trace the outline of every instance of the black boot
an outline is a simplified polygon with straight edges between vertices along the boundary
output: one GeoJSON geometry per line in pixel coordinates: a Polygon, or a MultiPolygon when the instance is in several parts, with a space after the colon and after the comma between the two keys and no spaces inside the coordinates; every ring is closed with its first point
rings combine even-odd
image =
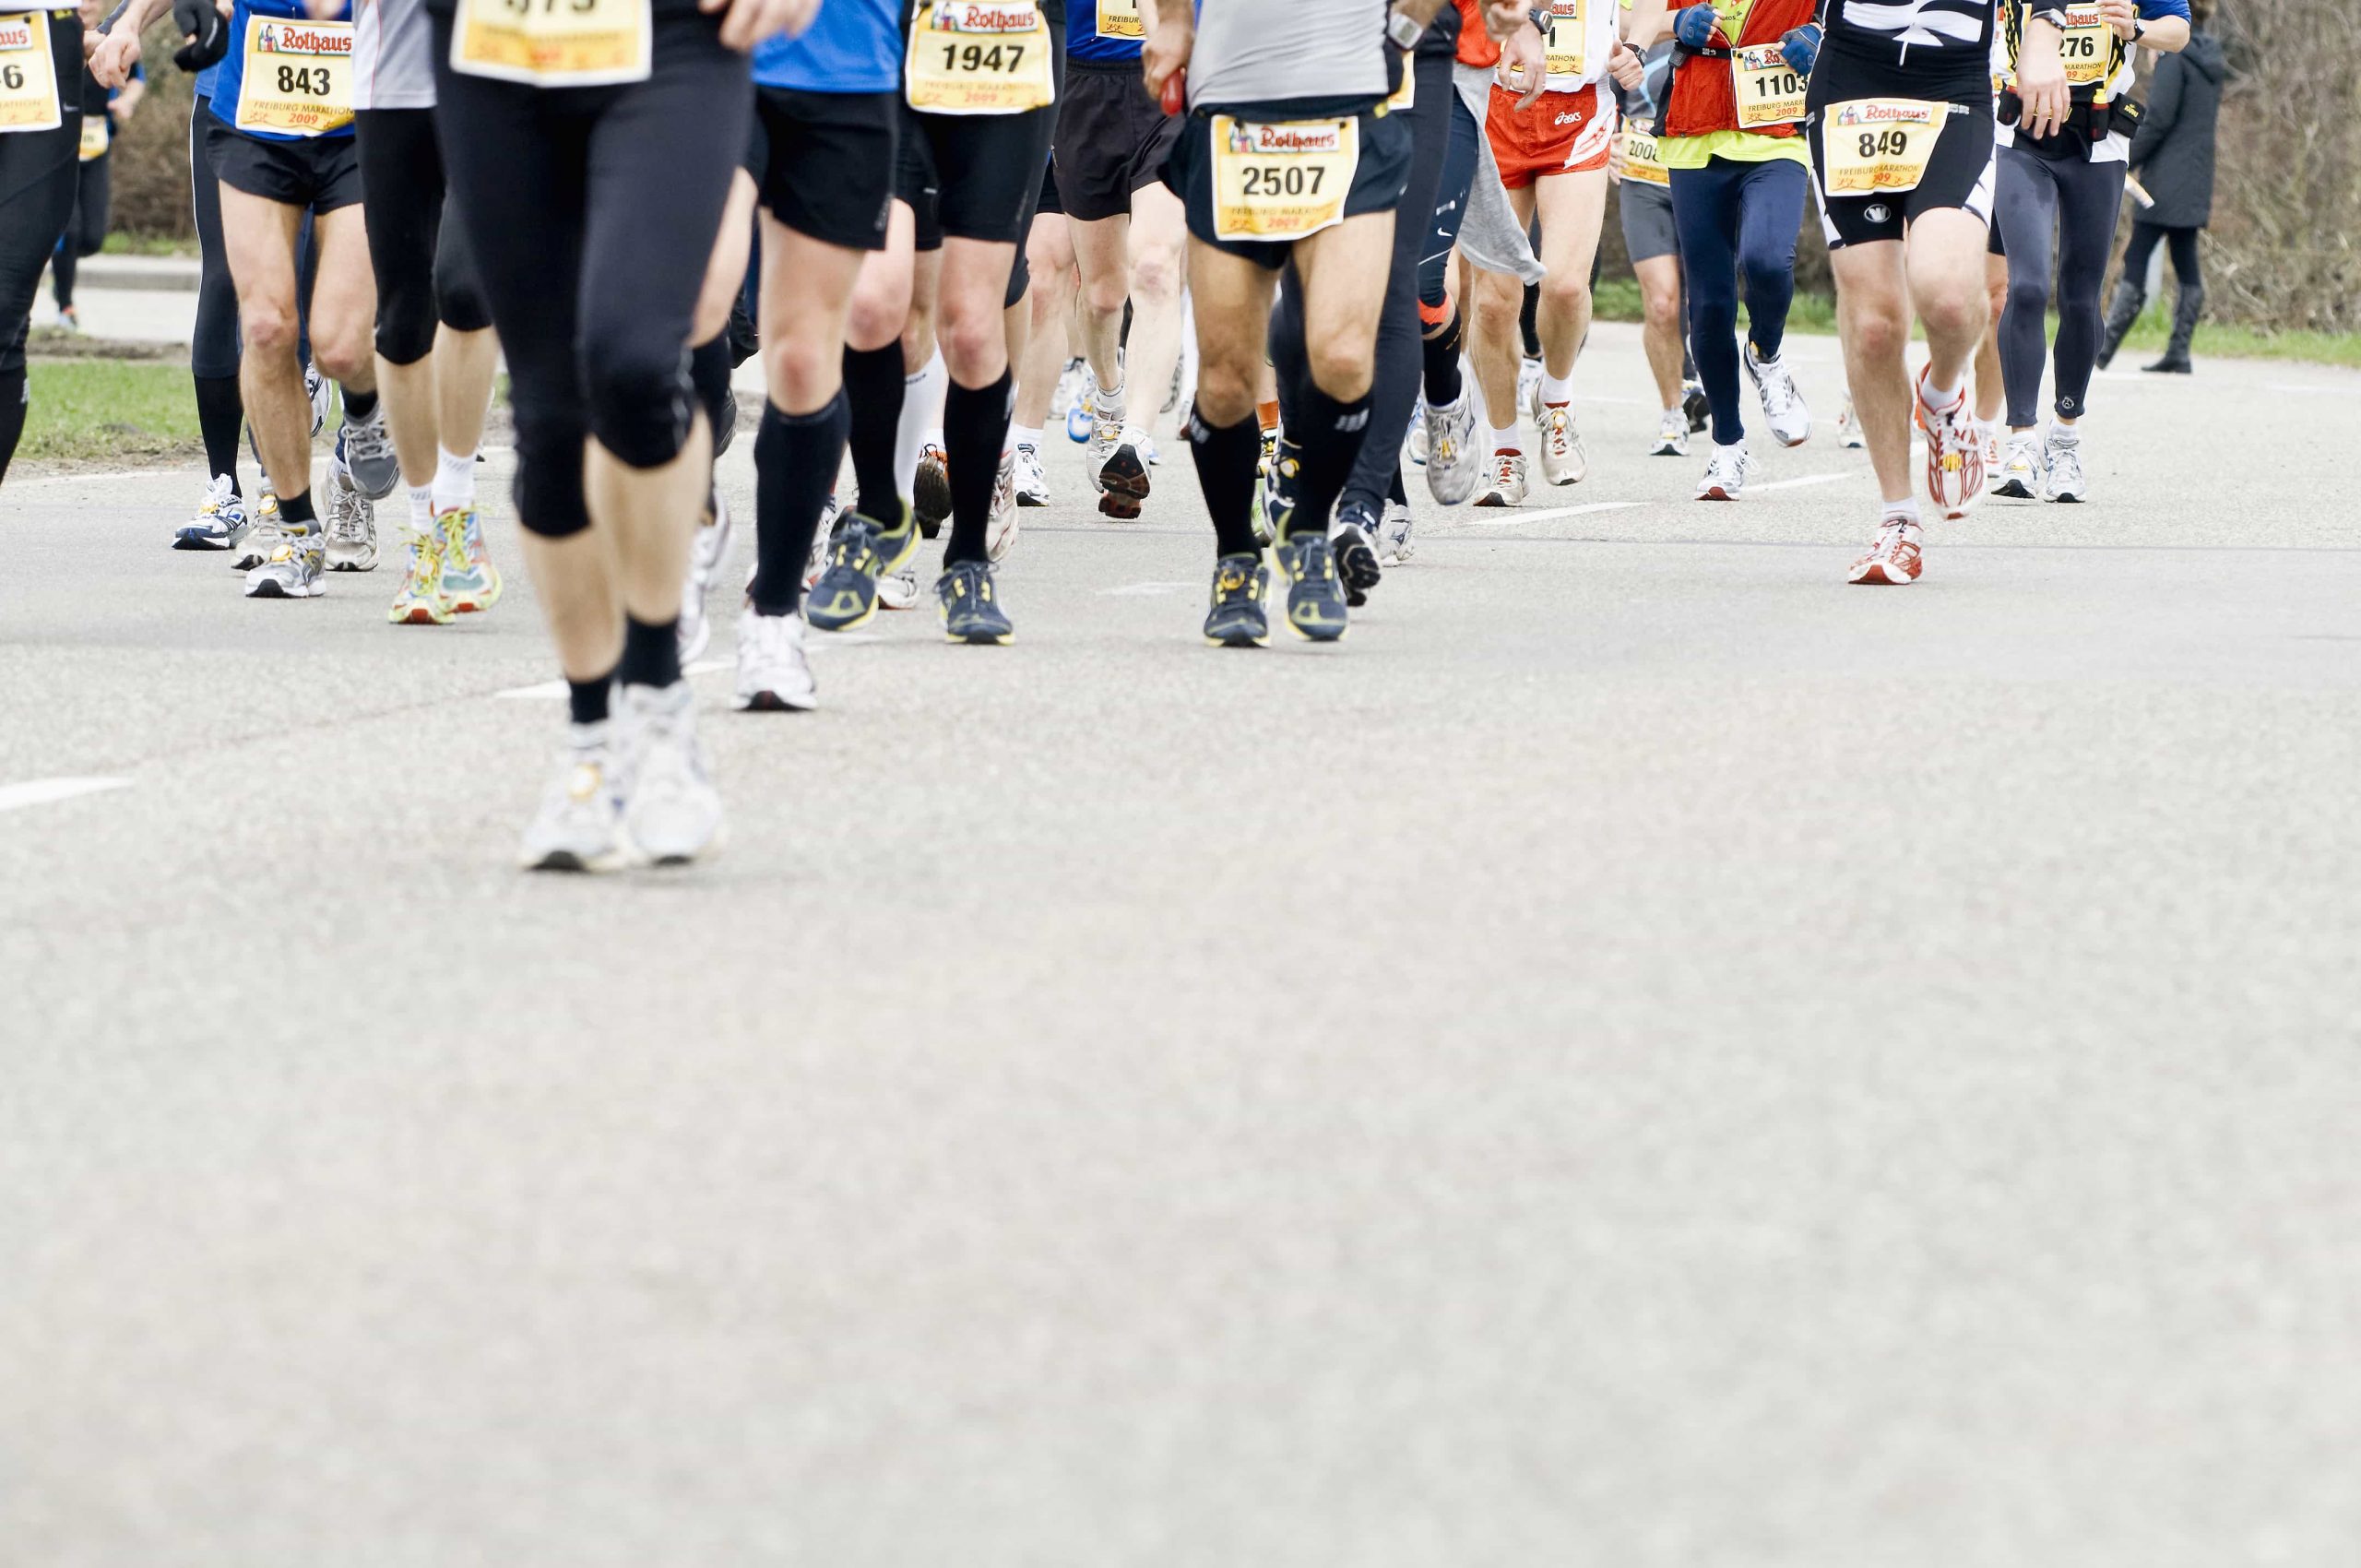
{"type": "Polygon", "coordinates": [[[2131,278],[2126,277],[2118,279],[2110,300],[2096,359],[2096,366],[2102,370],[2108,367],[2126,336],[2144,308],[2146,298],[2144,291],[2131,278]]]}
{"type": "Polygon", "coordinates": [[[2142,368],[2151,373],[2187,374],[2194,373],[2189,350],[2194,329],[2201,314],[2205,297],[2204,286],[2183,284],[2178,291],[2170,339],[2164,358],[2155,363],[2142,368]]]}

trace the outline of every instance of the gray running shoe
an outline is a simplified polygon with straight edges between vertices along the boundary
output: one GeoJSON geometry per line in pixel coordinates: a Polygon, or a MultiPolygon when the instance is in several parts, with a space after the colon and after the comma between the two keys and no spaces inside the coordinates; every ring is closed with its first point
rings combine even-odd
{"type": "Polygon", "coordinates": [[[628,864],[633,858],[615,784],[610,722],[569,725],[567,742],[533,819],[527,826],[520,844],[519,863],[527,870],[580,872],[610,872],[628,864]]]}
{"type": "Polygon", "coordinates": [[[341,464],[330,462],[321,497],[326,537],[325,559],[328,571],[362,572],[373,570],[377,563],[379,549],[373,503],[361,494],[341,464]]]}
{"type": "Polygon", "coordinates": [[[631,685],[623,687],[627,763],[622,790],[625,827],[630,839],[655,865],[682,864],[720,848],[724,833],[721,802],[696,732],[694,696],[685,679],[662,688],[631,685]]]}
{"type": "Polygon", "coordinates": [[[2087,497],[2087,482],[2079,452],[2080,445],[2079,434],[2052,426],[2043,456],[2047,471],[2046,491],[2047,499],[2054,503],[2082,503],[2087,497]]]}
{"type": "Polygon", "coordinates": [[[354,421],[349,415],[337,438],[336,456],[362,496],[373,502],[388,497],[400,481],[399,467],[386,420],[386,407],[381,398],[365,420],[354,421]]]}
{"type": "Polygon", "coordinates": [[[1392,567],[1407,561],[1415,552],[1412,513],[1407,505],[1390,501],[1385,505],[1381,521],[1378,551],[1382,566],[1392,567]]]}
{"type": "Polygon", "coordinates": [[[305,599],[323,596],[325,589],[323,578],[325,538],[315,524],[300,532],[277,530],[267,557],[247,574],[243,594],[250,598],[305,599]]]}
{"type": "Polygon", "coordinates": [[[261,564],[280,541],[278,498],[266,488],[250,512],[250,524],[244,534],[228,547],[231,570],[244,573],[261,564]]]}

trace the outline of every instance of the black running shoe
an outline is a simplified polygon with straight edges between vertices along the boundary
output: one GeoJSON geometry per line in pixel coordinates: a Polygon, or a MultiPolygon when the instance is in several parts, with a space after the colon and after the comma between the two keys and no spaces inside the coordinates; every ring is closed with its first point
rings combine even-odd
{"type": "Polygon", "coordinates": [[[1120,444],[1102,467],[1098,476],[1100,491],[1099,510],[1107,517],[1120,520],[1133,520],[1139,517],[1151,487],[1148,467],[1136,445],[1126,440],[1120,444]]]}
{"type": "Polygon", "coordinates": [[[1239,647],[1268,646],[1269,627],[1264,603],[1268,584],[1268,569],[1260,554],[1226,554],[1217,562],[1213,579],[1211,607],[1203,630],[1207,641],[1216,646],[1239,647]]]}
{"type": "Polygon", "coordinates": [[[938,536],[943,522],[953,511],[953,501],[948,482],[946,456],[942,448],[930,445],[923,448],[913,482],[913,504],[919,534],[931,540],[938,536]]]}
{"type": "Polygon", "coordinates": [[[1711,422],[1711,406],[1701,383],[1691,380],[1684,383],[1681,407],[1688,422],[1689,432],[1693,434],[1704,431],[1711,422]]]}
{"type": "Polygon", "coordinates": [[[1342,639],[1348,627],[1347,604],[1328,540],[1317,533],[1301,533],[1283,540],[1277,548],[1278,561],[1289,582],[1287,621],[1291,630],[1305,640],[1331,642],[1342,639]]]}
{"type": "Polygon", "coordinates": [[[988,563],[969,562],[949,566],[937,582],[935,591],[948,640],[979,645],[1005,645],[1013,639],[1013,625],[998,603],[996,583],[988,563]]]}

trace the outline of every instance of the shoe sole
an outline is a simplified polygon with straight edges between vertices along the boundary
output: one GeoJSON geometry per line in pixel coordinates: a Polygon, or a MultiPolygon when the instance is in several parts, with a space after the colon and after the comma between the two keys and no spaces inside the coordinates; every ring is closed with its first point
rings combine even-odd
{"type": "Polygon", "coordinates": [[[1133,447],[1127,445],[1118,448],[1108,459],[1099,471],[1098,481],[1102,493],[1101,510],[1105,511],[1109,501],[1117,500],[1130,503],[1130,516],[1137,516],[1140,506],[1152,492],[1150,479],[1146,467],[1133,447]]]}
{"type": "Polygon", "coordinates": [[[950,643],[975,646],[1009,646],[1014,640],[1013,631],[1005,634],[965,634],[945,629],[945,640],[950,643]]]}
{"type": "Polygon", "coordinates": [[[1878,564],[1857,569],[1848,575],[1848,583],[1857,586],[1908,586],[1917,580],[1916,576],[1890,574],[1882,564],[1878,564]]]}
{"type": "Polygon", "coordinates": [[[1267,647],[1269,643],[1268,631],[1258,636],[1241,631],[1224,634],[1206,634],[1204,640],[1211,647],[1235,648],[1267,647]]]}
{"type": "Polygon", "coordinates": [[[2029,500],[2036,499],[2034,491],[2021,481],[2008,478],[1989,493],[1997,498],[2029,500]]]}
{"type": "Polygon", "coordinates": [[[750,695],[741,695],[736,699],[737,710],[746,712],[807,712],[816,709],[816,697],[793,702],[773,691],[763,690],[750,695]]]}
{"type": "Polygon", "coordinates": [[[231,548],[230,541],[223,539],[213,539],[185,531],[176,533],[170,547],[176,551],[218,552],[231,548]]]}
{"type": "Polygon", "coordinates": [[[1358,607],[1366,601],[1367,593],[1382,581],[1382,570],[1377,553],[1370,544],[1347,538],[1336,550],[1336,560],[1339,576],[1347,589],[1348,607],[1358,607]]]}
{"type": "Polygon", "coordinates": [[[250,599],[295,600],[323,597],[322,590],[315,587],[308,592],[289,592],[275,582],[267,581],[248,589],[244,596],[250,599]]]}
{"type": "Polygon", "coordinates": [[[1047,496],[1038,497],[1032,496],[1020,493],[1017,498],[1017,504],[1020,508],[1046,508],[1051,504],[1047,496]]]}
{"type": "Polygon", "coordinates": [[[580,874],[604,874],[625,869],[632,863],[632,856],[625,850],[620,849],[603,856],[585,857],[564,849],[552,851],[536,860],[520,860],[520,867],[528,872],[580,874]]]}
{"type": "Polygon", "coordinates": [[[1737,502],[1741,493],[1723,486],[1716,485],[1704,488],[1696,495],[1699,501],[1728,502],[1737,502]]]}
{"type": "Polygon", "coordinates": [[[1476,500],[1473,505],[1478,507],[1500,508],[1511,508],[1521,505],[1521,502],[1513,502],[1496,494],[1488,494],[1476,500]]]}
{"type": "Polygon", "coordinates": [[[2047,499],[2051,504],[2082,504],[2084,498],[2080,494],[2073,492],[2050,495],[2047,499]]]}
{"type": "Polygon", "coordinates": [[[808,605],[806,609],[806,621],[813,629],[827,632],[849,631],[866,624],[875,617],[879,608],[878,602],[873,600],[863,612],[848,620],[836,622],[813,617],[808,605]]]}
{"type": "Polygon", "coordinates": [[[415,604],[405,610],[397,610],[389,614],[389,623],[396,625],[448,624],[452,618],[452,612],[447,612],[438,615],[431,607],[423,604],[415,604]]]}
{"type": "MultiPolygon", "coordinates": [[[[928,540],[937,538],[942,523],[953,511],[953,502],[947,481],[947,472],[941,469],[921,465],[914,481],[912,506],[916,524],[915,533],[928,540]]],[[[888,571],[897,568],[907,557],[907,553],[888,565],[888,571]]]]}
{"type": "Polygon", "coordinates": [[[501,599],[503,585],[496,576],[490,589],[480,598],[472,596],[452,599],[453,613],[480,613],[491,610],[501,599]]]}
{"type": "Polygon", "coordinates": [[[376,557],[372,556],[365,562],[339,561],[327,563],[326,569],[333,572],[352,573],[363,573],[374,571],[378,564],[376,557]]]}
{"type": "Polygon", "coordinates": [[[1349,633],[1349,623],[1333,624],[1321,623],[1308,627],[1290,615],[1287,623],[1290,631],[1301,641],[1324,643],[1342,642],[1349,633]]]}

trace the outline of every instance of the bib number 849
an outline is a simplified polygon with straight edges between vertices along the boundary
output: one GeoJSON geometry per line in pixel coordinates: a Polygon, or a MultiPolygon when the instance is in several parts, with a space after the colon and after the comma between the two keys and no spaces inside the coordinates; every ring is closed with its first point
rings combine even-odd
{"type": "Polygon", "coordinates": [[[1863,132],[1858,138],[1859,156],[1864,160],[1902,157],[1908,152],[1910,140],[1908,132],[1901,127],[1879,132],[1863,132]]]}

